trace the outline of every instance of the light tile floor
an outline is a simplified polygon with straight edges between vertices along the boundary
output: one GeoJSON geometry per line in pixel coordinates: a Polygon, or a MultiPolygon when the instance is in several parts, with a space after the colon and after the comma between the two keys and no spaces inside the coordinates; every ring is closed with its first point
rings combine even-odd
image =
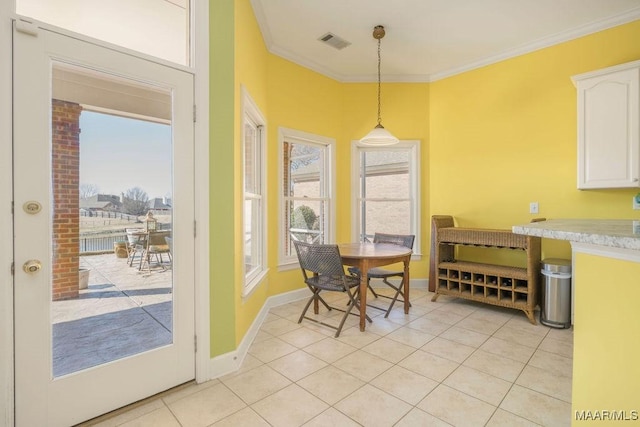
{"type": "MultiPolygon", "coordinates": [[[[297,322],[304,300],[271,309],[239,370],[229,375],[201,384],[188,384],[85,424],[103,426],[404,426],[569,426],[571,418],[571,388],[573,333],[571,329],[561,330],[530,324],[522,312],[442,297],[435,303],[431,302],[431,293],[413,289],[411,314],[405,316],[401,307],[394,308],[388,320],[371,308],[367,312],[374,317],[364,333],[359,331],[355,315],[349,319],[340,337],[333,338],[334,331],[309,321],[297,322]]],[[[335,322],[340,314],[321,312],[321,316],[335,322]]],[[[337,304],[345,303],[340,296],[330,298],[337,304]]]]}

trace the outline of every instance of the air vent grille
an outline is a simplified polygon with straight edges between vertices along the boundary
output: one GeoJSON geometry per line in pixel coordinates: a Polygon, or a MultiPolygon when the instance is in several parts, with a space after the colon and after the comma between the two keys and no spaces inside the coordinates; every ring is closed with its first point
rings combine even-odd
{"type": "Polygon", "coordinates": [[[329,32],[318,38],[318,40],[335,48],[339,50],[343,49],[351,44],[351,43],[329,32]]]}

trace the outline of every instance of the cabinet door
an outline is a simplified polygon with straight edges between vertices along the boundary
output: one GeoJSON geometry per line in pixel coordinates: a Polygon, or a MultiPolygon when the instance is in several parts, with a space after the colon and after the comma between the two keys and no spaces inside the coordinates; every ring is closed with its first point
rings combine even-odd
{"type": "Polygon", "coordinates": [[[578,92],[578,189],[603,188],[623,188],[639,186],[640,142],[639,138],[640,116],[639,110],[640,90],[639,86],[640,76],[640,68],[632,68],[591,77],[577,82],[578,92]]]}

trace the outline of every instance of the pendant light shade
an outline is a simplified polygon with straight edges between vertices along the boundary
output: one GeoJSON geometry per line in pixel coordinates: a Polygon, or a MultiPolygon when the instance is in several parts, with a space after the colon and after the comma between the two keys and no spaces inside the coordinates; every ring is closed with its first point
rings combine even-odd
{"type": "Polygon", "coordinates": [[[359,141],[363,144],[373,146],[381,146],[397,144],[400,140],[388,131],[380,124],[379,124],[365,136],[359,141]]]}
{"type": "Polygon", "coordinates": [[[378,42],[378,47],[377,51],[378,55],[378,68],[377,66],[378,86],[377,99],[378,113],[377,126],[364,137],[360,141],[362,144],[372,146],[384,146],[397,144],[400,140],[384,128],[381,123],[381,77],[380,73],[381,63],[381,40],[386,34],[383,25],[379,25],[373,28],[373,36],[378,42]]]}

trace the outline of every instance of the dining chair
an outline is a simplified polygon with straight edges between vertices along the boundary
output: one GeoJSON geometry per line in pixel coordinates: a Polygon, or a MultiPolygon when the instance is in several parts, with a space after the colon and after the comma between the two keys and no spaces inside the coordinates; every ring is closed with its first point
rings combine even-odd
{"type": "MultiPolygon", "coordinates": [[[[311,289],[312,295],[306,304],[299,318],[298,323],[305,319],[318,323],[336,330],[335,338],[339,336],[347,318],[351,314],[355,316],[360,314],[351,313],[354,306],[360,311],[360,306],[358,298],[360,282],[358,278],[345,273],[338,246],[331,244],[312,244],[293,240],[305,284],[311,289]],[[320,302],[330,311],[334,309],[344,313],[338,327],[305,315],[313,302],[314,304],[314,311],[317,315],[320,302]],[[328,304],[320,295],[321,291],[341,292],[347,294],[350,303],[345,310],[328,304]]],[[[367,320],[371,322],[370,318],[366,316],[367,320]]]]}
{"type": "MultiPolygon", "coordinates": [[[[367,287],[373,294],[375,298],[381,297],[392,300],[387,308],[384,308],[369,304],[367,305],[371,307],[386,312],[384,317],[387,318],[398,298],[401,296],[400,302],[404,302],[403,282],[404,276],[404,270],[391,270],[377,267],[369,270],[367,275],[368,279],[367,287]],[[383,283],[393,289],[393,296],[389,296],[378,293],[374,290],[370,283],[372,279],[382,279],[383,283]],[[399,285],[396,285],[387,279],[400,276],[401,280],[399,285]]],[[[374,233],[373,243],[390,244],[398,245],[412,249],[416,235],[387,234],[383,233],[374,233]]],[[[352,276],[360,278],[361,274],[360,270],[354,266],[347,269],[352,276]]]]}

